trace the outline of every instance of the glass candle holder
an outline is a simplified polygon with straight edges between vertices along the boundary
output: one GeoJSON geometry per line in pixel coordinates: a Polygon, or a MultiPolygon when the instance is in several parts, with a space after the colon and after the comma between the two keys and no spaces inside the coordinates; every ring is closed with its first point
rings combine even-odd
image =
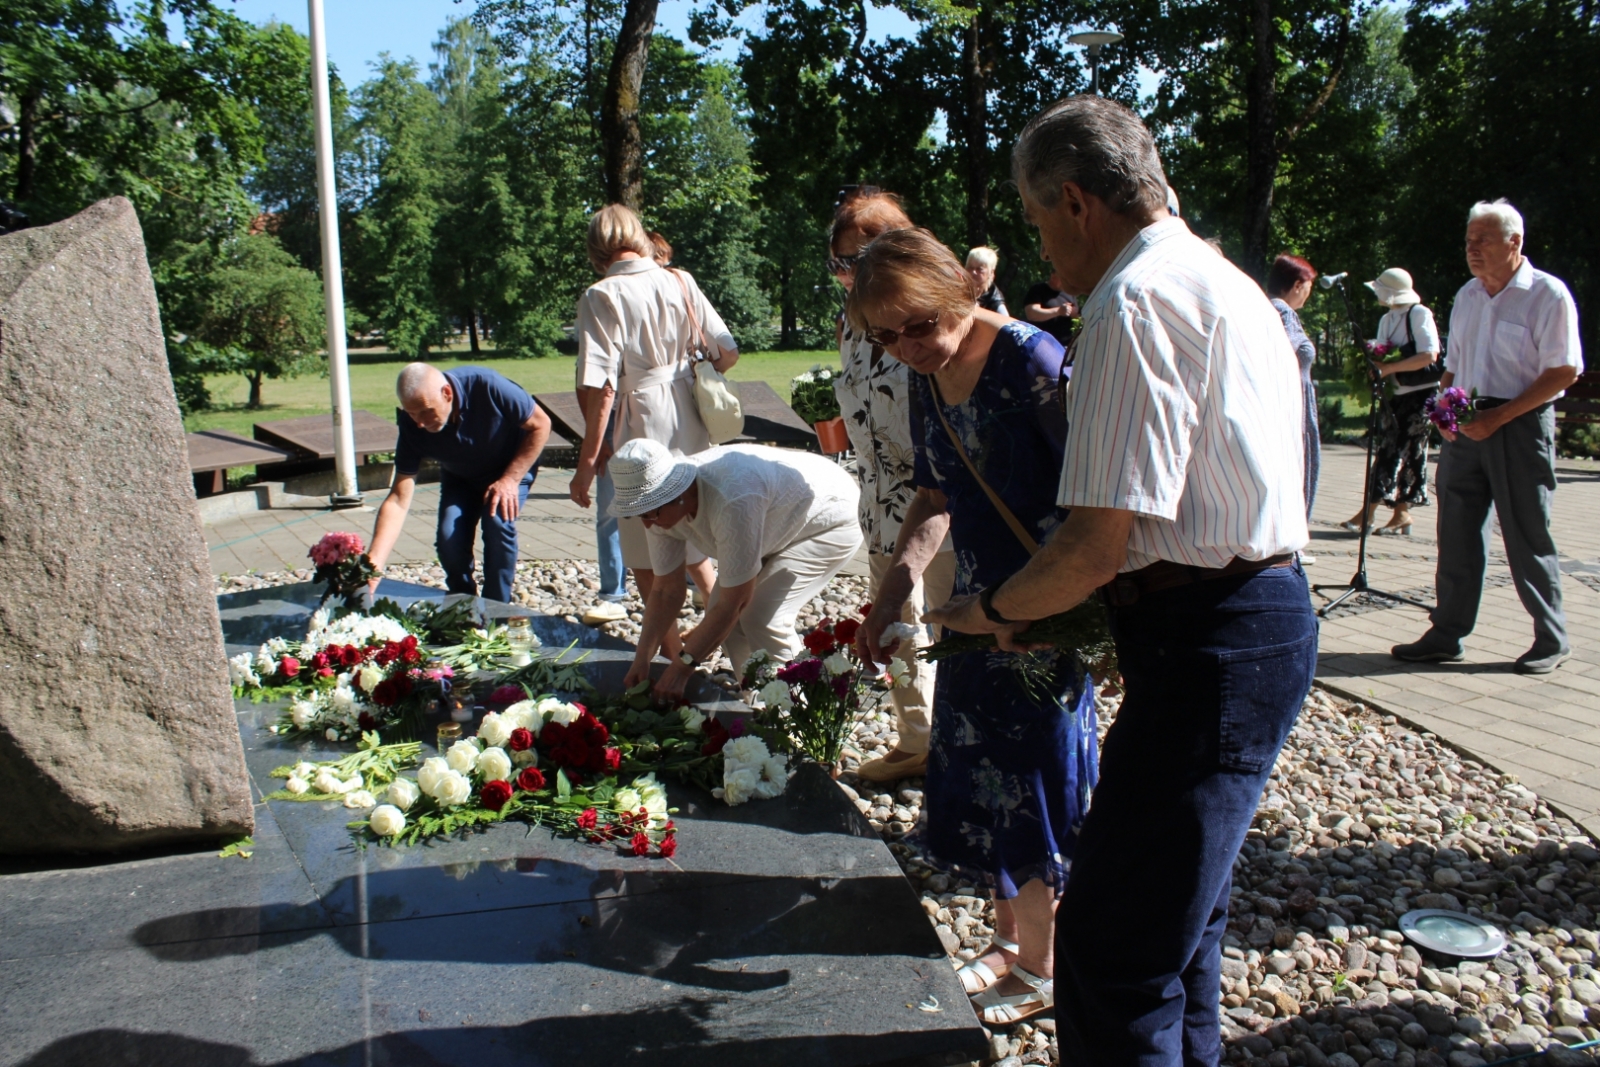
{"type": "Polygon", "coordinates": [[[457,724],[471,721],[473,714],[474,699],[470,686],[463,683],[452,688],[446,699],[450,710],[450,718],[457,724]]]}
{"type": "Polygon", "coordinates": [[[511,650],[510,660],[513,667],[528,666],[532,661],[532,650],[536,647],[531,624],[531,617],[524,615],[519,615],[506,618],[507,640],[511,650]]]}
{"type": "Polygon", "coordinates": [[[438,751],[442,753],[462,737],[462,728],[459,722],[439,723],[436,733],[436,746],[438,751]]]}

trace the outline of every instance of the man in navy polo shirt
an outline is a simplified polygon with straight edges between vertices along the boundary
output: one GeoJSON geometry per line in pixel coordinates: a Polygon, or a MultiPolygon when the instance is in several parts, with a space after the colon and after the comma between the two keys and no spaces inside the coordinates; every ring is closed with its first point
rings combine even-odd
{"type": "Polygon", "coordinates": [[[537,461],[550,432],[551,421],[524,389],[492,370],[469,366],[446,372],[417,361],[402,369],[395,385],[401,406],[395,462],[395,481],[377,516],[369,557],[380,569],[385,565],[408,513],[422,459],[433,458],[442,467],[436,547],[450,593],[477,594],[473,573],[473,541],[481,521],[484,544],[484,597],[509,602],[518,554],[516,520],[535,477],[537,461]]]}

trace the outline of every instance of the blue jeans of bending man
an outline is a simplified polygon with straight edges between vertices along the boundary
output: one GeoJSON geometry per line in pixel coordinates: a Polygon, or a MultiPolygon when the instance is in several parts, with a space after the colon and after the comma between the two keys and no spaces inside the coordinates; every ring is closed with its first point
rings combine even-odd
{"type": "Polygon", "coordinates": [[[1064,1063],[1110,1067],[1214,1067],[1220,1060],[1220,944],[1227,922],[1232,868],[1272,767],[1313,681],[1318,630],[1303,571],[1298,563],[1241,577],[1204,581],[1144,596],[1134,605],[1109,609],[1126,694],[1101,751],[1100,774],[1057,916],[1055,987],[1064,1063]]]}
{"type": "MultiPolygon", "coordinates": [[[[444,473],[441,478],[436,548],[444,573],[448,592],[475,595],[478,591],[474,577],[474,544],[478,527],[482,527],[484,550],[484,582],[482,594],[485,598],[504,602],[510,599],[518,556],[518,542],[515,521],[507,521],[495,515],[483,498],[493,481],[479,482],[444,473]]],[[[530,471],[523,479],[518,488],[519,504],[524,506],[536,472],[530,471]]]]}
{"type": "Polygon", "coordinates": [[[609,513],[615,496],[614,484],[607,473],[599,473],[595,480],[596,536],[600,587],[599,596],[603,599],[622,599],[626,597],[625,574],[618,520],[609,513]]]}

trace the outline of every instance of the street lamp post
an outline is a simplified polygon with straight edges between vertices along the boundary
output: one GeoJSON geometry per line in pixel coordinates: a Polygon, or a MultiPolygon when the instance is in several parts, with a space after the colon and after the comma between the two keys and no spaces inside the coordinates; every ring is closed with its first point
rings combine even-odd
{"type": "Polygon", "coordinates": [[[1098,83],[1098,74],[1101,52],[1104,46],[1117,43],[1123,39],[1123,35],[1114,31],[1091,30],[1077,32],[1069,35],[1068,42],[1086,47],[1091,64],[1092,76],[1092,90],[1095,95],[1100,95],[1098,83]]]}
{"type": "Polygon", "coordinates": [[[346,346],[341,257],[337,213],[336,178],[322,0],[308,0],[312,67],[311,74],[316,150],[323,274],[336,476],[336,486],[330,500],[334,508],[362,505],[355,467],[351,397],[346,346]]]}

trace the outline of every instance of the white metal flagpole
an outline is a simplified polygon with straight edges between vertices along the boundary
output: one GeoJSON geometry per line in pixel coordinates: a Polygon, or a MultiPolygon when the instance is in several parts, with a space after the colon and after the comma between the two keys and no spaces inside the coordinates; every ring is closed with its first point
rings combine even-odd
{"type": "Polygon", "coordinates": [[[341,255],[338,231],[336,177],[322,0],[308,0],[312,65],[311,76],[316,146],[319,204],[334,447],[337,485],[331,501],[334,507],[356,506],[362,503],[356,477],[351,400],[346,344],[341,255]]]}

